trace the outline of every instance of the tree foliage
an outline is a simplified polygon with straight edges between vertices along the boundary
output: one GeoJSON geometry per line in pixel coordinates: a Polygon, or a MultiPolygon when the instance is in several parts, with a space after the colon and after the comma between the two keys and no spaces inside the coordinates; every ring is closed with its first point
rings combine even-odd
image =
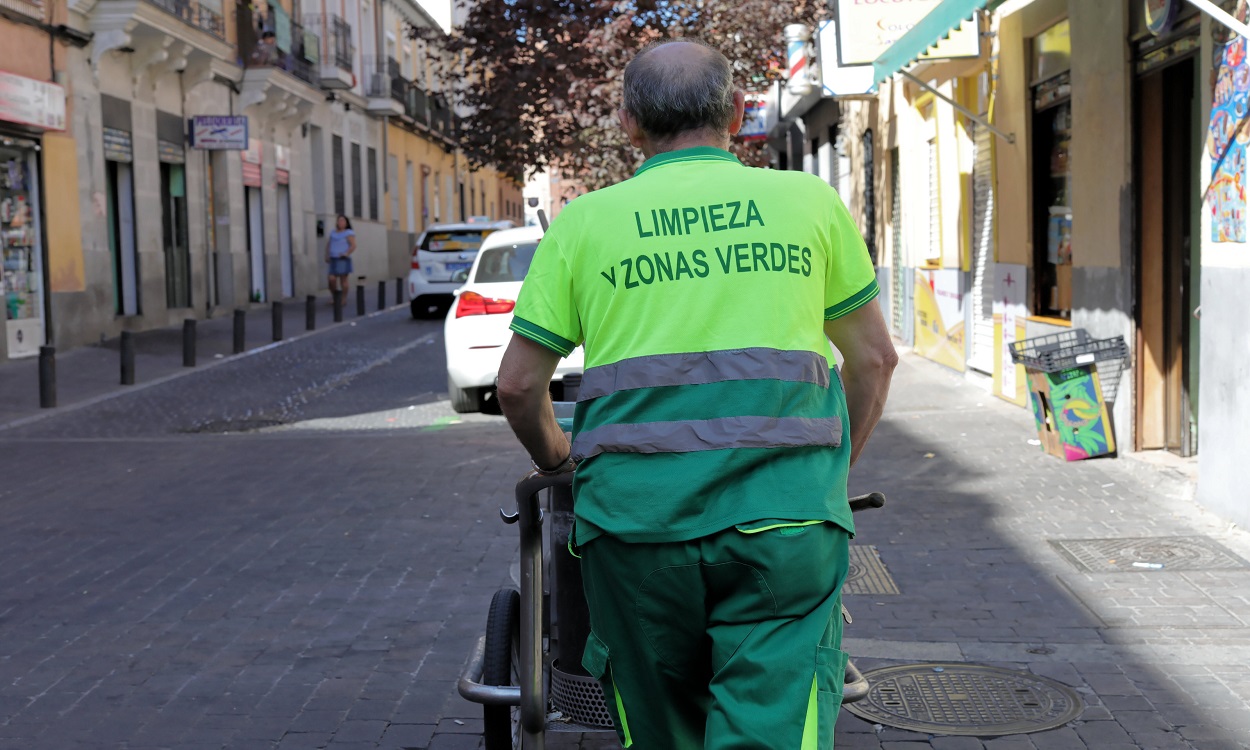
{"type": "MultiPolygon", "coordinates": [[[[639,47],[662,37],[698,37],[723,52],[735,66],[738,86],[762,93],[784,68],[782,27],[792,22],[813,26],[826,6],[822,0],[699,0],[684,3],[652,0],[481,0],[469,8],[464,22],[444,43],[454,64],[445,66],[442,75],[470,114],[461,121],[460,139],[467,158],[476,165],[490,164],[519,179],[528,171],[552,164],[592,189],[629,177],[641,159],[618,128],[615,112],[621,105],[622,70],[639,47]]],[[[761,144],[736,142],[733,148],[746,163],[759,164],[765,159],[761,144]]]]}

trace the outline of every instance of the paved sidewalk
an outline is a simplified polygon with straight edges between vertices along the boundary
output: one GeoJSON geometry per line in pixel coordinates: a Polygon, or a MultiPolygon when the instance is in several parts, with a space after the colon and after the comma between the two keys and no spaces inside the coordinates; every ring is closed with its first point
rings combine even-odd
{"type": "MultiPolygon", "coordinates": [[[[183,367],[182,325],[135,333],[135,386],[120,386],[120,338],[114,338],[100,343],[56,352],[57,409],[40,409],[38,357],[18,359],[0,363],[0,429],[75,408],[129,390],[134,390],[166,378],[187,374],[192,369],[183,367]]],[[[233,313],[226,309],[215,317],[197,321],[196,354],[197,370],[233,356],[233,313]]],[[[246,351],[253,353],[274,344],[271,306],[266,305],[247,310],[245,328],[246,351]]],[[[343,324],[334,324],[329,292],[322,290],[316,296],[315,334],[335,325],[349,325],[358,319],[355,289],[343,305],[343,324]]],[[[307,335],[305,297],[283,300],[282,332],[284,343],[307,335]]],[[[377,282],[364,289],[367,316],[377,313],[377,282]]],[[[386,308],[407,307],[407,301],[396,306],[394,279],[386,284],[386,308]]]]}

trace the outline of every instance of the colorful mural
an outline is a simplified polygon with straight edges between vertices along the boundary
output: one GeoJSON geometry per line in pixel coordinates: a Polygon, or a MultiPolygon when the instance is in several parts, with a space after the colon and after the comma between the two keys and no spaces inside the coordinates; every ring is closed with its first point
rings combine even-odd
{"type": "MultiPolygon", "coordinates": [[[[1245,121],[1250,108],[1250,63],[1247,59],[1247,39],[1235,34],[1215,54],[1217,62],[1213,73],[1214,93],[1207,143],[1212,166],[1212,173],[1208,199],[1211,213],[1211,241],[1216,242],[1246,242],[1246,146],[1250,136],[1250,130],[1245,121]]],[[[1244,1],[1237,4],[1236,17],[1244,23],[1247,5],[1244,1]]]]}
{"type": "Polygon", "coordinates": [[[1053,373],[1045,373],[1031,370],[1028,375],[1033,414],[1040,439],[1045,450],[1068,461],[1075,461],[1109,454],[1115,452],[1115,443],[1096,367],[1086,366],[1053,373]]]}

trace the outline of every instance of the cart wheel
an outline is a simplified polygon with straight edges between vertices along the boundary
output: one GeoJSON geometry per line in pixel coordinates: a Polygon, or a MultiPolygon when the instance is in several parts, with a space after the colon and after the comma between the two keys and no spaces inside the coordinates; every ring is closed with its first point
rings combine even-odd
{"type": "MultiPolygon", "coordinates": [[[[518,685],[520,596],[518,590],[506,588],[496,592],[491,603],[487,621],[482,682],[486,685],[504,686],[518,685]]],[[[514,750],[520,747],[519,706],[487,706],[483,708],[485,750],[514,750]]]]}

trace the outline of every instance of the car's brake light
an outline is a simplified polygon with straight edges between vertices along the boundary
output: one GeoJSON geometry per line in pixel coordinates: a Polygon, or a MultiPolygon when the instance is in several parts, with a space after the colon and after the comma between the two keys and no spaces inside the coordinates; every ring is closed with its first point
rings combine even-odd
{"type": "Polygon", "coordinates": [[[420,264],[418,258],[419,247],[414,247],[411,258],[411,270],[420,270],[420,264]]]}
{"type": "Polygon", "coordinates": [[[515,306],[515,300],[490,298],[471,291],[462,293],[458,299],[456,313],[457,318],[474,315],[504,314],[512,312],[515,306]]]}

